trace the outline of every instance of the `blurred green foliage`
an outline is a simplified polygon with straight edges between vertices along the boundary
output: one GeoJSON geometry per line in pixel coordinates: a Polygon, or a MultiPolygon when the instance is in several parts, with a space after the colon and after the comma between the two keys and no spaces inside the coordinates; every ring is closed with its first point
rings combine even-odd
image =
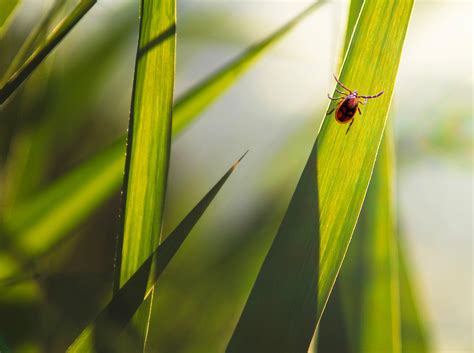
{"type": "MultiPolygon", "coordinates": [[[[263,174],[245,183],[256,183],[265,196],[240,215],[233,207],[232,200],[225,204],[227,218],[217,220],[212,206],[193,232],[193,242],[186,242],[162,273],[153,306],[147,350],[161,352],[225,352],[251,292],[260,285],[257,277],[276,235],[287,238],[269,257],[279,261],[263,265],[276,285],[262,294],[246,327],[260,337],[266,333],[275,351],[306,347],[329,299],[319,330],[319,351],[371,352],[370,343],[391,344],[386,352],[428,352],[428,339],[409,263],[403,250],[398,251],[389,184],[393,184],[393,160],[387,160],[384,143],[354,240],[334,293],[328,297],[346,250],[360,210],[382,134],[408,18],[411,2],[365,2],[352,0],[348,20],[348,29],[357,24],[358,8],[365,6],[342,71],[342,80],[368,93],[383,88],[387,92],[378,102],[372,101],[346,137],[330,116],[323,125],[295,199],[298,207],[291,206],[283,227],[278,230],[287,205],[285,195],[290,195],[294,185],[292,176],[300,173],[316,132],[313,120],[295,133],[283,150],[272,149],[275,161],[266,161],[263,174]],[[384,60],[382,73],[371,64],[375,53],[384,60]],[[316,297],[308,299],[311,279],[320,285],[316,297]],[[402,15],[391,21],[389,16],[382,16],[391,6],[402,15]],[[299,316],[282,302],[302,303],[299,316]],[[305,300],[317,300],[316,313],[306,310],[305,300]],[[312,236],[298,244],[295,231],[312,236]],[[254,317],[262,318],[262,325],[256,329],[254,317]],[[311,252],[309,266],[301,256],[311,252]],[[287,253],[294,244],[296,257],[287,253]],[[282,281],[284,271],[292,281],[282,281]],[[375,119],[361,122],[367,114],[375,119]],[[380,323],[380,313],[389,310],[380,323]],[[291,276],[305,272],[299,279],[291,276]],[[342,170],[345,178],[336,178],[342,170]],[[311,209],[315,217],[306,217],[311,209]],[[380,30],[375,36],[372,26],[380,30]]],[[[124,132],[130,103],[138,21],[137,9],[126,3],[110,15],[107,3],[97,3],[77,25],[78,13],[69,25],[72,30],[50,56],[34,70],[0,109],[0,221],[0,346],[23,352],[63,352],[106,304],[112,292],[116,235],[120,233],[118,190],[121,184],[124,161],[124,132]],[[103,11],[109,20],[86,22],[103,11]]],[[[7,19],[17,3],[0,1],[0,71],[7,80],[49,36],[77,5],[90,6],[92,1],[58,1],[44,8],[44,15],[29,19],[7,19]]],[[[198,83],[174,104],[173,135],[184,129],[278,41],[321,3],[315,3],[283,26],[198,83]]],[[[417,133],[400,137],[410,148],[401,151],[400,161],[414,160],[427,151],[438,150],[456,152],[469,150],[470,133],[461,133],[468,120],[464,111],[449,108],[436,114],[456,115],[452,122],[445,119],[421,139],[417,133]]],[[[147,220],[157,224],[147,238],[160,236],[165,186],[158,191],[163,196],[150,198],[161,204],[157,213],[140,201],[137,208],[152,213],[147,220]]],[[[139,165],[169,153],[170,144],[128,154],[139,165]]],[[[137,330],[132,327],[124,339],[117,340],[124,350],[136,348],[137,330]]],[[[161,73],[154,87],[142,87],[142,93],[156,99],[164,81],[161,73]]],[[[202,25],[197,31],[182,32],[191,39],[216,30],[202,25]]],[[[148,184],[140,176],[132,184],[150,197],[148,184]]],[[[138,246],[134,227],[129,227],[130,247],[138,246]]],[[[252,343],[244,333],[236,348],[252,343]]],[[[184,186],[175,198],[190,199],[184,186]]],[[[142,260],[154,249],[150,242],[143,253],[142,260]]],[[[351,36],[346,34],[344,48],[349,47],[351,36]]],[[[198,16],[188,15],[187,19],[200,23],[198,16]]],[[[154,36],[140,42],[142,50],[154,36]]],[[[223,27],[216,36],[227,38],[223,27]]],[[[164,182],[167,173],[164,167],[160,178],[164,182]]],[[[164,217],[177,214],[168,209],[164,217]]],[[[194,171],[196,184],[200,171],[194,171]]],[[[166,129],[171,137],[171,122],[166,129]]]]}

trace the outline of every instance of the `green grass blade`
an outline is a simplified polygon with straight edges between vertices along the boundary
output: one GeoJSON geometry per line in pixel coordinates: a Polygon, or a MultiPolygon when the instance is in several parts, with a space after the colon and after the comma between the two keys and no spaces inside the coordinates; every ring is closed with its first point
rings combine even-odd
{"type": "Polygon", "coordinates": [[[362,118],[357,117],[350,133],[346,135],[347,127],[338,125],[331,115],[325,119],[281,226],[267,256],[227,349],[227,353],[250,352],[305,352],[308,348],[315,329],[320,319],[347,250],[362,205],[372,172],[390,104],[403,45],[413,5],[413,0],[399,1],[371,1],[365,3],[358,21],[342,68],[341,79],[347,86],[357,89],[364,94],[372,94],[384,89],[386,94],[364,106],[364,114],[362,118]]]}
{"type": "MultiPolygon", "coordinates": [[[[125,284],[147,258],[160,242],[171,142],[172,114],[175,68],[175,46],[176,40],[175,31],[158,45],[142,54],[142,50],[171,28],[176,28],[176,5],[174,0],[142,0],[141,5],[140,27],[128,138],[123,191],[123,206],[121,216],[123,233],[119,235],[116,260],[117,268],[114,284],[115,291],[125,284]]],[[[151,304],[151,299],[137,313],[134,322],[139,335],[142,339],[144,349],[145,345],[151,304]]]]}
{"type": "Polygon", "coordinates": [[[55,29],[49,36],[44,44],[40,45],[23,64],[2,86],[0,89],[0,105],[6,101],[22,83],[35,69],[51,52],[74,27],[80,20],[92,7],[96,2],[96,0],[81,0],[73,10],[55,29]]]}
{"type": "Polygon", "coordinates": [[[7,25],[13,14],[20,2],[20,0],[0,0],[0,37],[1,37],[7,26],[7,25]]]}
{"type": "Polygon", "coordinates": [[[187,215],[169,236],[163,242],[146,260],[139,268],[114,295],[109,303],[92,323],[88,325],[76,340],[72,343],[67,352],[84,353],[97,351],[112,351],[109,345],[115,342],[141,304],[149,295],[159,278],[194,226],[198,221],[244,156],[237,161],[187,215]],[[148,276],[149,272],[153,275],[148,276]]]}
{"type": "Polygon", "coordinates": [[[369,189],[359,221],[333,295],[337,294],[337,302],[331,297],[321,323],[319,332],[318,353],[331,353],[333,349],[331,338],[342,335],[351,346],[344,351],[361,352],[391,352],[424,353],[429,352],[426,330],[421,319],[413,286],[413,282],[409,274],[400,237],[395,235],[394,214],[393,203],[390,199],[390,179],[392,175],[390,166],[393,162],[391,137],[393,133],[390,128],[384,138],[369,189]]]}
{"type": "MultiPolygon", "coordinates": [[[[335,334],[343,337],[337,341],[346,346],[340,351],[365,352],[400,352],[400,326],[398,272],[393,201],[393,172],[394,164],[392,140],[393,131],[389,129],[382,143],[369,188],[353,239],[337,282],[320,325],[317,345],[319,353],[327,353],[333,351],[335,334]]],[[[352,0],[350,4],[344,52],[347,50],[353,30],[363,4],[361,0],[352,0]]]]}
{"type": "MultiPolygon", "coordinates": [[[[245,72],[257,59],[267,49],[277,42],[308,14],[318,7],[316,3],[300,14],[264,40],[256,44],[212,75],[198,84],[182,97],[178,99],[179,104],[175,105],[173,112],[172,134],[174,138],[190,125],[199,116],[195,114],[207,107],[245,72]],[[215,88],[220,87],[221,91],[215,88]]],[[[54,202],[49,202],[49,196],[40,195],[24,204],[36,204],[29,206],[19,206],[11,211],[11,216],[3,221],[4,227],[9,230],[11,237],[27,245],[28,241],[21,240],[24,236],[34,233],[38,223],[51,224],[66,222],[68,227],[48,228],[43,228],[42,237],[45,246],[42,250],[48,249],[76,225],[88,217],[100,203],[94,202],[92,209],[86,203],[80,202],[76,205],[75,210],[68,215],[69,219],[56,219],[62,207],[62,202],[55,199],[54,202]],[[31,206],[43,210],[37,217],[29,218],[30,214],[26,212],[31,206]],[[18,223],[22,224],[21,229],[17,228],[18,223]]],[[[92,168],[87,175],[81,171],[82,166],[70,172],[49,187],[47,194],[59,194],[63,196],[62,200],[77,199],[75,195],[86,194],[93,194],[96,183],[92,180],[97,177],[107,183],[101,176],[107,175],[109,185],[103,186],[104,190],[97,190],[97,201],[104,201],[120,188],[117,182],[122,176],[122,171],[117,168],[118,164],[123,166],[125,135],[109,150],[105,154],[109,157],[102,159],[102,163],[96,163],[87,160],[84,165],[94,164],[96,171],[96,176],[92,168]],[[64,179],[76,179],[76,184],[65,182],[64,179]],[[69,189],[63,185],[70,185],[69,189]],[[111,169],[115,174],[110,174],[111,169]]],[[[23,249],[32,257],[39,256],[42,252],[37,252],[35,248],[23,249]]],[[[156,38],[162,38],[161,34],[156,38]]]]}

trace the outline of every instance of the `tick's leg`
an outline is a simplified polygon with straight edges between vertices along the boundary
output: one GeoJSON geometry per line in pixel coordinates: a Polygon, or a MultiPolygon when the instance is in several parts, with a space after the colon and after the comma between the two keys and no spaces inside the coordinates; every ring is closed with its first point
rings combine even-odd
{"type": "Polygon", "coordinates": [[[362,113],[360,107],[357,108],[360,115],[362,115],[362,113]]]}
{"type": "Polygon", "coordinates": [[[341,94],[345,96],[347,96],[347,93],[340,91],[336,88],[335,91],[336,91],[341,94]]]}
{"type": "Polygon", "coordinates": [[[328,93],[328,98],[332,100],[339,100],[343,97],[331,97],[328,93]]]}
{"type": "Polygon", "coordinates": [[[334,112],[335,109],[334,108],[327,113],[326,114],[326,115],[330,115],[333,111],[334,112]]]}
{"type": "Polygon", "coordinates": [[[358,102],[363,105],[365,105],[366,104],[368,100],[366,99],[363,100],[363,102],[360,98],[360,95],[359,98],[358,102]]]}
{"type": "Polygon", "coordinates": [[[367,100],[368,99],[376,98],[380,96],[385,92],[383,91],[380,92],[375,95],[366,96],[360,95],[362,96],[358,96],[367,100]]]}
{"type": "Polygon", "coordinates": [[[338,79],[335,75],[336,74],[333,74],[334,78],[341,86],[342,87],[350,93],[352,93],[352,91],[348,88],[341,82],[338,79]]]}
{"type": "Polygon", "coordinates": [[[346,131],[346,136],[347,134],[349,131],[349,130],[351,127],[354,121],[354,118],[349,125],[348,129],[346,131]]]}

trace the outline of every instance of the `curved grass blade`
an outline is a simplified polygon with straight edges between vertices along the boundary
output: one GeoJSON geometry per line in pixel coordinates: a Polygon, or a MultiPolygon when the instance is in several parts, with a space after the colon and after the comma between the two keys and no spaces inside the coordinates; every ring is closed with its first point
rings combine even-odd
{"type": "Polygon", "coordinates": [[[14,92],[21,84],[35,69],[51,52],[74,27],[86,13],[90,10],[97,0],[81,0],[73,10],[54,30],[47,39],[45,43],[37,48],[16,72],[3,83],[0,89],[0,105],[4,103],[14,92]]]}
{"type": "MultiPolygon", "coordinates": [[[[160,242],[171,144],[172,112],[175,70],[175,46],[176,4],[174,0],[142,0],[141,5],[140,28],[132,98],[131,115],[129,123],[122,204],[121,221],[122,232],[118,235],[116,251],[116,270],[114,284],[115,291],[124,285],[160,242]],[[142,48],[146,47],[169,28],[173,28],[172,34],[158,45],[142,54],[142,48]]],[[[137,313],[134,322],[139,339],[144,345],[136,351],[144,351],[152,302],[149,298],[137,313]]]]}
{"type": "Polygon", "coordinates": [[[237,166],[244,157],[245,153],[224,175],[189,213],[166,239],[145,261],[114,295],[109,303],[98,316],[80,335],[66,351],[72,353],[102,351],[111,351],[110,346],[117,339],[141,304],[150,294],[154,286],[167,266],[186,238],[237,166]]]}
{"type": "MultiPolygon", "coordinates": [[[[208,78],[199,83],[181,98],[178,101],[173,110],[172,136],[176,137],[189,126],[198,117],[197,113],[209,106],[216,99],[248,69],[255,63],[259,56],[276,43],[300,21],[324,2],[320,2],[313,5],[264,40],[254,45],[208,78]]],[[[49,202],[49,197],[40,195],[28,201],[26,207],[21,205],[11,211],[11,216],[3,221],[4,227],[8,230],[12,238],[25,244],[29,243],[21,240],[26,234],[33,234],[38,223],[46,224],[67,223],[68,227],[48,228],[43,228],[42,237],[44,244],[42,251],[38,251],[33,248],[24,250],[32,257],[40,256],[43,250],[48,249],[76,225],[83,221],[100,203],[94,202],[94,207],[90,208],[83,202],[79,202],[75,207],[75,211],[68,215],[69,219],[56,219],[62,208],[62,201],[49,202]],[[28,212],[24,214],[30,207],[42,209],[42,213],[30,219],[28,212]],[[17,223],[22,223],[22,229],[15,227],[17,223]]],[[[67,199],[78,200],[75,195],[94,193],[94,188],[99,186],[92,179],[97,178],[110,185],[105,186],[103,191],[97,191],[97,200],[101,199],[102,203],[120,188],[117,182],[122,176],[122,171],[117,168],[118,164],[123,166],[125,135],[105,153],[108,157],[102,159],[102,164],[86,161],[84,165],[94,164],[95,174],[93,168],[87,173],[83,173],[80,167],[70,172],[49,187],[47,194],[61,194],[65,203],[67,199]],[[63,181],[67,179],[75,179],[77,184],[70,184],[63,181]],[[108,182],[103,178],[106,174],[108,178],[108,182]],[[63,185],[70,185],[69,189],[63,185]]],[[[159,44],[156,38],[167,39],[162,34],[167,31],[169,27],[152,39],[155,46],[159,44]]]]}
{"type": "MultiPolygon", "coordinates": [[[[343,260],[365,196],[382,136],[394,86],[402,49],[413,5],[413,0],[366,2],[363,7],[342,68],[341,79],[348,86],[367,94],[385,89],[385,94],[364,107],[364,118],[357,118],[349,134],[331,117],[326,117],[317,138],[284,219],[266,258],[227,349],[227,353],[252,352],[306,352],[330,294],[343,260]]],[[[335,104],[330,104],[329,111],[335,104]]]]}
{"type": "MultiPolygon", "coordinates": [[[[340,335],[342,330],[343,339],[338,342],[345,342],[344,351],[363,352],[385,351],[390,352],[400,352],[400,325],[398,272],[392,187],[394,162],[392,141],[393,135],[392,129],[387,129],[385,134],[368,191],[355,233],[333,293],[331,297],[319,328],[318,353],[332,352],[334,335],[340,335]]],[[[355,25],[364,1],[352,0],[350,5],[344,53],[349,43],[351,30],[355,25]]]]}
{"type": "MultiPolygon", "coordinates": [[[[355,233],[333,293],[320,325],[317,345],[319,353],[333,352],[335,334],[343,336],[338,342],[346,346],[340,347],[340,351],[365,352],[383,351],[388,352],[401,352],[399,300],[398,270],[393,202],[393,163],[392,129],[387,129],[385,134],[368,191],[355,233]]],[[[363,4],[361,0],[352,0],[350,6],[344,52],[346,50],[354,27],[363,4]]]]}

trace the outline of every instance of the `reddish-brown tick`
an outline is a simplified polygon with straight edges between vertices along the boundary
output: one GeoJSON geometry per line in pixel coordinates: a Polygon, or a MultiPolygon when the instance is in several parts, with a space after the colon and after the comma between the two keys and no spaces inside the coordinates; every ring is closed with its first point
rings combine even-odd
{"type": "Polygon", "coordinates": [[[331,97],[328,93],[328,98],[332,100],[337,100],[339,101],[336,107],[327,113],[327,115],[331,114],[335,109],[335,118],[337,122],[343,124],[350,123],[346,133],[347,134],[351,126],[354,121],[356,111],[362,114],[359,104],[365,105],[368,99],[376,98],[382,95],[385,91],[382,91],[374,95],[367,96],[365,95],[359,95],[357,91],[353,91],[348,88],[338,80],[334,74],[334,77],[338,84],[348,93],[341,91],[336,88],[336,91],[343,95],[340,97],[331,97]]]}

